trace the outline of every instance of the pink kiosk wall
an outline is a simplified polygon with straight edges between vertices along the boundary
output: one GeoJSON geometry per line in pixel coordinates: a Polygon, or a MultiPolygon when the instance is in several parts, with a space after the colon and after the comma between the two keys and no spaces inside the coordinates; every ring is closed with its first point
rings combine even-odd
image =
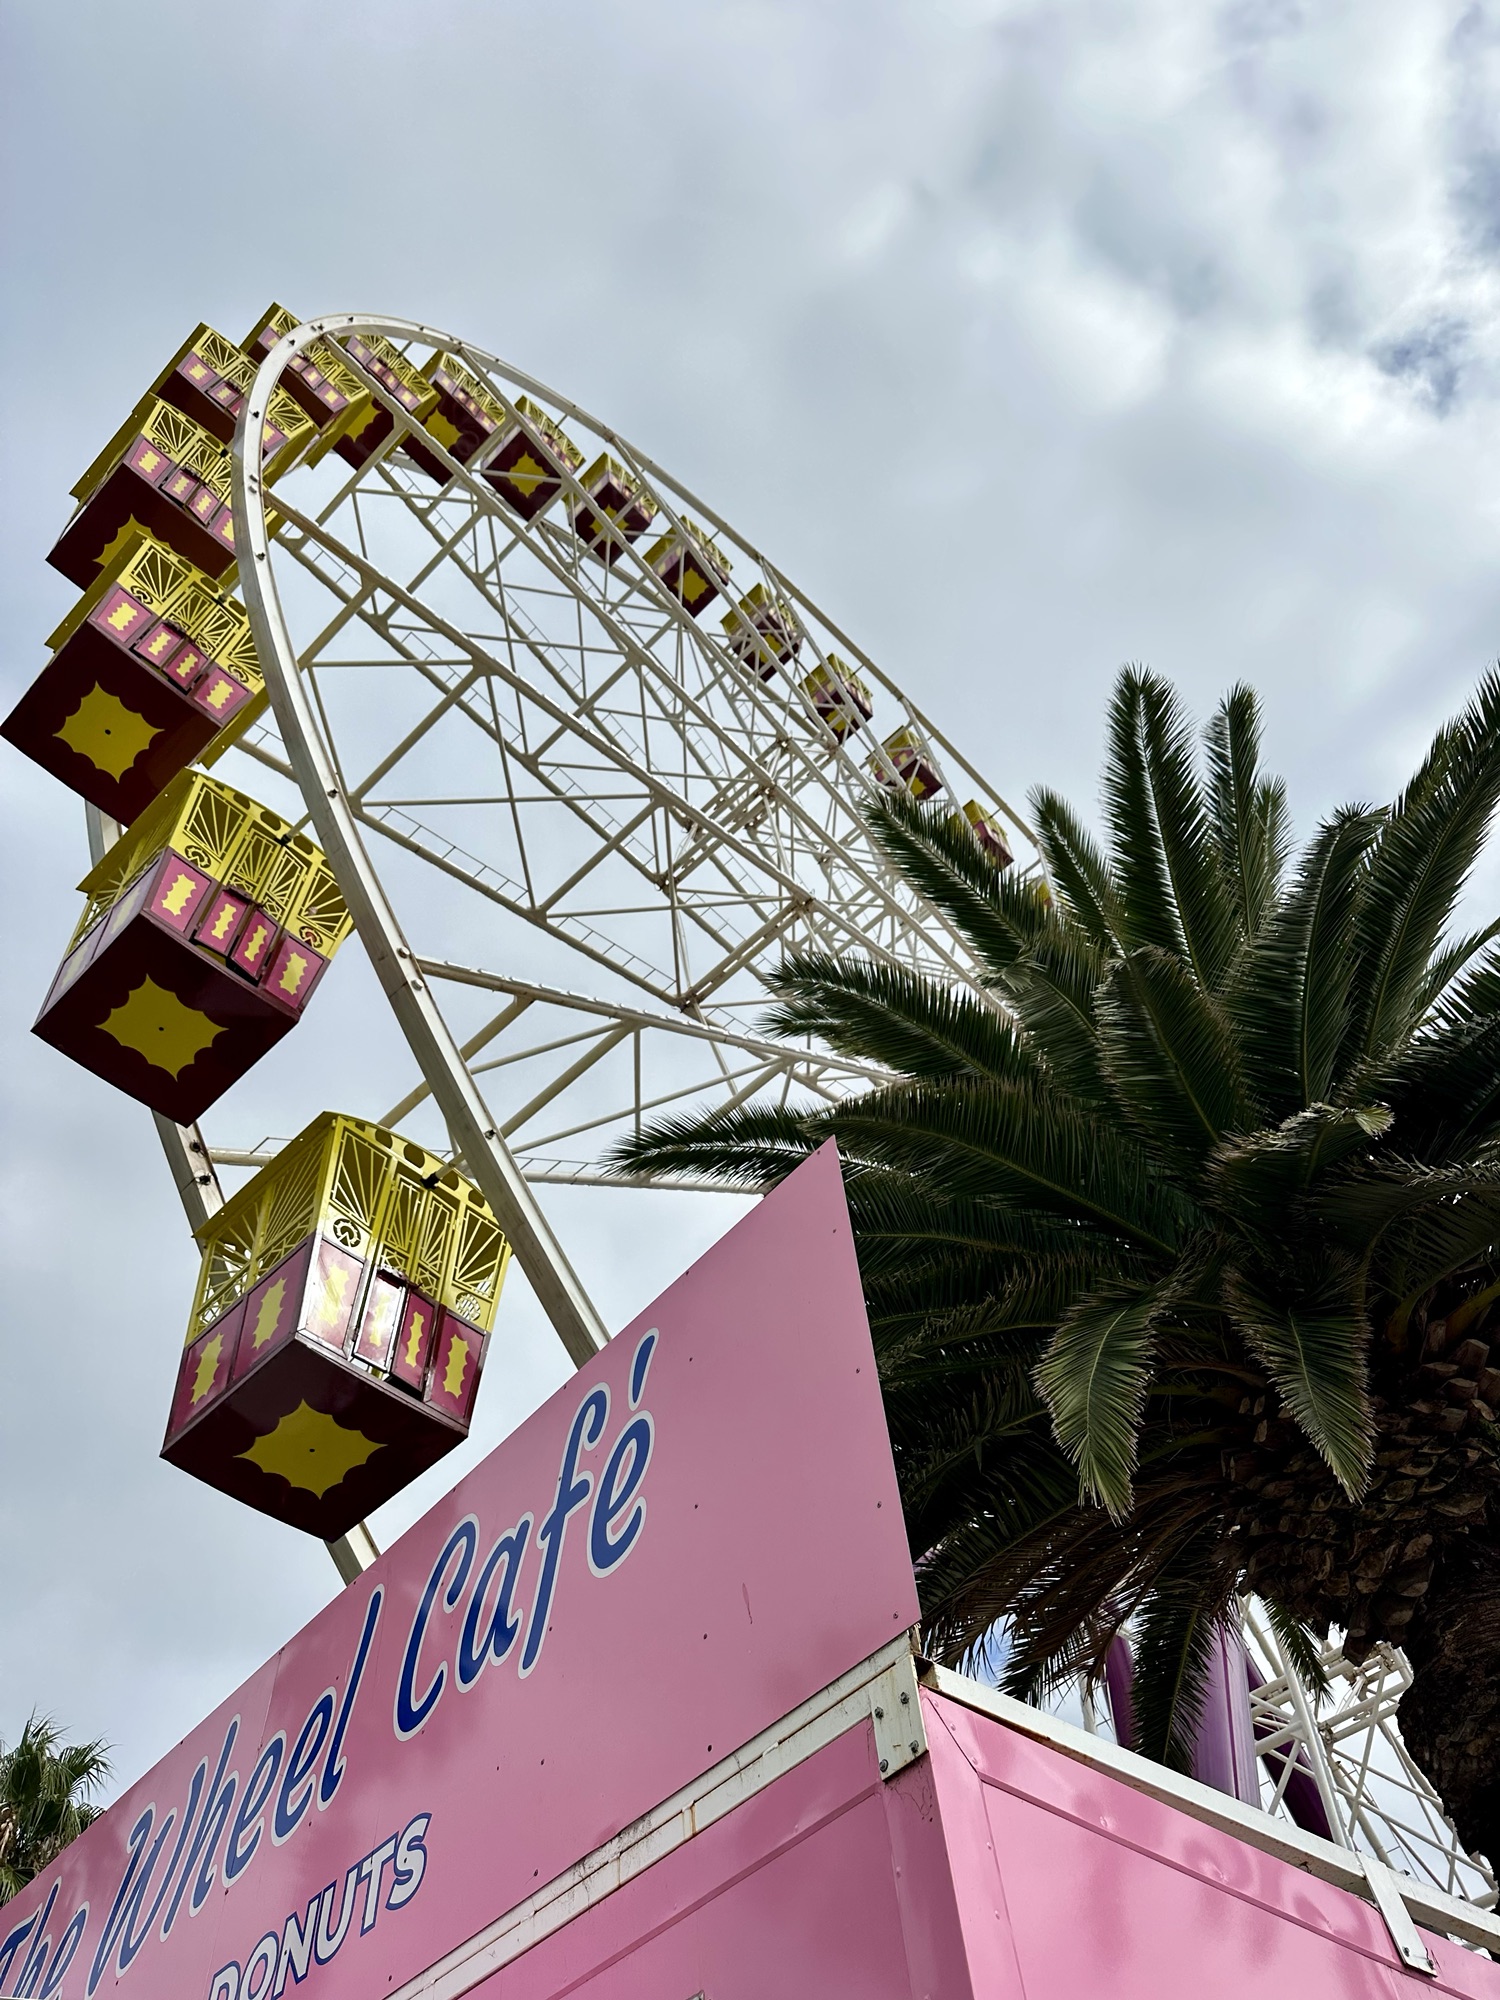
{"type": "Polygon", "coordinates": [[[1423,1932],[1440,1970],[1436,1981],[1404,1972],[1374,1907],[940,1697],[923,1693],[930,1755],[882,1784],[868,1724],[820,1752],[750,1803],[472,1990],[478,2000],[639,2000],[927,2000],[1415,2000],[1421,1993],[1490,2000],[1500,1991],[1500,1966],[1423,1932]]]}
{"type": "MultiPolygon", "coordinates": [[[[1300,2000],[1300,1995],[1394,1996],[1411,1986],[1377,1913],[1358,1900],[915,1683],[902,1636],[918,1610],[836,1158],[827,1148],[780,1187],[99,1820],[0,1916],[0,1996],[69,2000],[122,1992],[131,2000],[562,2000],[762,2000],[773,1993],[829,2000],[1020,2000],[1300,2000]],[[716,1819],[685,1807],[677,1834],[634,1874],[609,1858],[665,1800],[739,1778],[767,1741],[758,1788],[716,1819]],[[869,1688],[891,1658],[901,1660],[926,1723],[926,1753],[882,1773],[869,1688]],[[849,1682],[856,1702],[810,1753],[788,1750],[791,1712],[849,1682]],[[555,1889],[551,1918],[487,1959],[478,1945],[555,1889]]],[[[1500,2000],[1500,1967],[1436,1940],[1440,1992],[1500,2000]]]]}

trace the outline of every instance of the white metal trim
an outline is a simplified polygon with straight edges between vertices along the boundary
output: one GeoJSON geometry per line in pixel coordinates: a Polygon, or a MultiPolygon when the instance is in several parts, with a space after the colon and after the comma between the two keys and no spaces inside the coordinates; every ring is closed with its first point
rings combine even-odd
{"type": "Polygon", "coordinates": [[[392,1994],[387,2000],[458,2000],[495,1973],[864,1720],[873,1721],[878,1736],[900,1716],[902,1765],[882,1748],[882,1775],[888,1779],[925,1752],[916,1669],[909,1635],[903,1634],[604,1844],[392,1994]]]}
{"type": "Polygon", "coordinates": [[[325,1544],[345,1585],[352,1583],[379,1558],[380,1551],[367,1524],[362,1521],[356,1523],[343,1535],[325,1544]]]}

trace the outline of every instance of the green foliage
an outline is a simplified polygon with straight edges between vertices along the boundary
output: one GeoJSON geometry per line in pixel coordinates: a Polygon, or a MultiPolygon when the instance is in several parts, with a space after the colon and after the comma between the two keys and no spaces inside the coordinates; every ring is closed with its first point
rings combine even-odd
{"type": "Polygon", "coordinates": [[[0,1904],[12,1898],[52,1861],[98,1814],[86,1797],[109,1777],[108,1757],[102,1741],[66,1746],[53,1723],[33,1715],[12,1747],[0,1746],[0,1904]]]}
{"type": "Polygon", "coordinates": [[[1065,1312],[1037,1369],[1035,1381],[1049,1409],[1056,1439],[1078,1467],[1080,1487],[1087,1498],[1099,1501],[1118,1517],[1128,1515],[1135,1464],[1135,1449],[1150,1380],[1153,1330],[1160,1301],[1154,1288],[1143,1292],[1119,1291],[1079,1301],[1065,1312]]]}
{"type": "Polygon", "coordinates": [[[1500,1557],[1500,1458],[1484,1400],[1457,1404],[1433,1386],[1458,1372],[1433,1358],[1500,1312],[1500,959],[1494,927],[1450,941],[1450,922],[1500,796],[1500,679],[1490,675],[1390,808],[1338,811],[1292,856],[1283,786],[1261,770],[1255,696],[1232,689],[1196,746],[1174,693],[1150,673],[1123,673],[1109,708],[1101,846],[1053,793],[1032,800],[1047,884],[996,871],[952,814],[896,795],[869,807],[873,832],[922,897],[955,925],[972,954],[968,983],[881,963],[803,955],[781,968],[768,1027],[880,1065],[887,1080],[839,1104],[663,1122],[620,1147],[621,1167],[769,1185],[830,1136],[839,1143],[930,1646],[949,1659],[982,1653],[1003,1620],[1007,1686],[1029,1696],[1076,1670],[1098,1672],[1111,1636],[1128,1620],[1138,1636],[1137,1716],[1144,1748],[1179,1764],[1188,1754],[1212,1634],[1240,1589],[1259,1590],[1288,1645],[1312,1662],[1308,1630],[1344,1625],[1351,1649],[1413,1634],[1425,1581],[1457,1536],[1500,1557]],[[1422,1528],[1419,1489],[1447,1496],[1422,1528]]]}

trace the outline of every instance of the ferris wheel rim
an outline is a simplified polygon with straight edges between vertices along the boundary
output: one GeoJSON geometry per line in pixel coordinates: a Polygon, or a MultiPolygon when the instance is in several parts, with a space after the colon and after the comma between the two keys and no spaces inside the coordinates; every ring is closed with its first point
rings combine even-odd
{"type": "MultiPolygon", "coordinates": [[[[253,400],[263,415],[271,392],[294,357],[322,338],[367,332],[388,338],[420,342],[469,360],[499,375],[524,394],[536,396],[584,425],[623,454],[651,482],[654,492],[666,487],[774,578],[778,589],[817,620],[894,699],[898,700],[973,784],[992,793],[995,806],[1034,849],[1037,844],[1036,832],[1021,812],[991,787],[990,782],[941,728],[841,624],[713,506],[615,428],[570,397],[480,345],[441,328],[399,316],[368,313],[324,313],[283,334],[262,361],[236,431],[235,452],[236,482],[241,464],[240,433],[247,421],[260,421],[248,409],[253,400]]],[[[414,429],[406,412],[385,396],[383,386],[371,380],[370,386],[398,423],[414,429]]],[[[471,478],[468,468],[455,461],[458,476],[471,478]]],[[[346,356],[346,365],[362,376],[358,363],[346,356]]]]}

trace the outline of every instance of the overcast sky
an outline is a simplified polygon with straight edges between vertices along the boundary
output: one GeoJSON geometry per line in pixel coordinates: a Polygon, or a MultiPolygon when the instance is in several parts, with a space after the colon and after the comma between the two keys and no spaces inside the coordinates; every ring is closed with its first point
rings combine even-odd
{"type": "MultiPolygon", "coordinates": [[[[8,709],[74,594],[45,564],[75,479],[200,317],[238,337],[275,295],[305,317],[336,308],[402,313],[474,339],[594,410],[702,494],[857,637],[1018,804],[1042,781],[1093,807],[1104,693],[1122,660],[1149,661],[1203,713],[1234,678],[1255,683],[1303,832],[1335,802],[1386,798],[1498,649],[1497,253],[1500,249],[1500,7],[1409,1],[1181,0],[697,0],[527,0],[266,0],[238,9],[155,0],[0,0],[5,300],[0,633],[8,709]]],[[[86,850],[78,801],[6,748],[0,774],[7,950],[1,959],[0,1740],[40,1705],[74,1733],[107,1735],[131,1780],[328,1599],[337,1582],[323,1549],[189,1481],[156,1460],[195,1264],[147,1115],[26,1033],[74,919],[86,850]]],[[[702,1197],[548,1195],[549,1211],[612,1326],[641,1309],[737,1212],[702,1197]]],[[[375,1526],[388,1536],[563,1378],[562,1355],[519,1282],[503,1304],[474,1441],[375,1526]]],[[[355,944],[324,1009],[247,1084],[247,1113],[319,1109],[319,1033],[352,1038],[377,1090],[391,1049],[355,944]]]]}

